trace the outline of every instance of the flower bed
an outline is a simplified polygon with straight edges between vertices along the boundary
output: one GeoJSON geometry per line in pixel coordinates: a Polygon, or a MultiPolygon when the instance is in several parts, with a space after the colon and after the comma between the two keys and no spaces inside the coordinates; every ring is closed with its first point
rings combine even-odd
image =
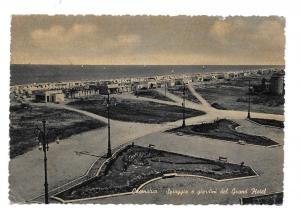
{"type": "Polygon", "coordinates": [[[200,176],[208,177],[217,180],[235,178],[240,177],[253,176],[257,175],[250,167],[242,165],[228,163],[193,157],[175,153],[138,146],[129,146],[121,150],[107,163],[100,175],[81,184],[56,195],[57,198],[68,201],[72,200],[118,194],[135,191],[142,184],[150,180],[158,177],[162,177],[166,174],[173,173],[200,176]]]}
{"type": "Polygon", "coordinates": [[[259,124],[270,126],[282,128],[284,128],[284,123],[283,121],[279,121],[270,119],[252,118],[250,120],[255,122],[259,124]]]}
{"type": "Polygon", "coordinates": [[[232,121],[224,119],[219,120],[212,123],[205,123],[194,125],[187,126],[183,128],[181,127],[172,129],[167,131],[168,132],[176,133],[179,132],[186,134],[193,135],[198,135],[210,138],[223,140],[237,142],[243,141],[246,145],[248,143],[257,145],[268,146],[277,145],[278,143],[272,140],[265,137],[252,135],[244,133],[239,132],[234,129],[240,125],[232,121]]]}

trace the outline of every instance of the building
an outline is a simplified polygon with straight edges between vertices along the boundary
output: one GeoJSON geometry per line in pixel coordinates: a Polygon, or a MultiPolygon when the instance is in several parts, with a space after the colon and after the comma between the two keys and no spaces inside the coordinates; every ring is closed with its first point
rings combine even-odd
{"type": "Polygon", "coordinates": [[[181,79],[175,79],[175,86],[183,86],[185,84],[184,79],[180,78],[181,79]]]}
{"type": "Polygon", "coordinates": [[[148,82],[144,81],[140,81],[142,82],[134,82],[133,85],[133,91],[136,91],[142,89],[148,89],[148,82]]]}
{"type": "Polygon", "coordinates": [[[144,90],[147,89],[153,89],[157,88],[158,85],[156,80],[154,79],[156,78],[149,78],[149,79],[142,81],[134,82],[132,86],[132,90],[135,91],[142,89],[144,90]]]}
{"type": "Polygon", "coordinates": [[[63,103],[64,101],[64,92],[63,94],[62,90],[47,90],[45,91],[34,91],[33,94],[35,97],[35,101],[38,102],[42,102],[46,103],[50,102],[57,103],[63,103]]]}
{"type": "Polygon", "coordinates": [[[153,89],[153,88],[157,88],[157,82],[155,78],[148,78],[147,82],[148,86],[148,88],[153,89]]]}
{"type": "Polygon", "coordinates": [[[217,73],[219,74],[215,74],[215,79],[224,79],[225,77],[226,76],[222,73],[217,73]]]}
{"type": "Polygon", "coordinates": [[[169,88],[171,88],[175,86],[175,80],[173,79],[168,80],[166,81],[168,89],[169,88]]]}
{"type": "Polygon", "coordinates": [[[213,79],[212,76],[213,75],[206,75],[202,77],[202,81],[205,82],[211,81],[213,79]]]}
{"type": "Polygon", "coordinates": [[[282,70],[281,72],[277,72],[272,75],[269,81],[270,84],[269,88],[270,92],[271,93],[275,95],[284,95],[284,73],[282,70]]]}

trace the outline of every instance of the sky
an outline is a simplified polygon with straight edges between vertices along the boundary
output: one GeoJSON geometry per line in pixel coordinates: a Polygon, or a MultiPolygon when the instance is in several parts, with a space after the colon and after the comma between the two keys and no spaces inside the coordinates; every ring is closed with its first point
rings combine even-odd
{"type": "Polygon", "coordinates": [[[29,15],[23,16],[12,16],[11,29],[11,64],[83,64],[106,65],[205,65],[213,64],[227,65],[250,65],[254,64],[279,65],[284,64],[285,38],[284,34],[285,18],[276,16],[266,17],[245,17],[237,16],[224,18],[213,16],[86,16],[63,16],[29,15]]]}

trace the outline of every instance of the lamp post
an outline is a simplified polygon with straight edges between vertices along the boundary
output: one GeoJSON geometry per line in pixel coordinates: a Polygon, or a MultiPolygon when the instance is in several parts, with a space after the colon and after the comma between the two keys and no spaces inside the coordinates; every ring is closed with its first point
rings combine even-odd
{"type": "Polygon", "coordinates": [[[47,136],[46,127],[46,121],[44,118],[42,121],[42,129],[41,129],[38,127],[37,126],[34,132],[38,140],[39,144],[39,150],[43,150],[44,154],[44,182],[45,200],[45,204],[48,204],[48,188],[47,171],[47,152],[49,149],[47,136]]]}
{"type": "Polygon", "coordinates": [[[251,97],[250,99],[251,95],[251,91],[250,87],[251,81],[249,78],[248,83],[248,113],[247,118],[250,119],[251,118],[250,113],[250,103],[251,97]]]}
{"type": "MultiPolygon", "coordinates": [[[[43,150],[44,154],[44,182],[45,200],[45,204],[48,204],[49,202],[48,187],[47,168],[47,152],[49,149],[49,144],[48,140],[49,136],[52,131],[46,129],[46,121],[44,118],[42,121],[42,128],[36,127],[35,131],[34,132],[38,140],[39,144],[39,150],[43,150]]],[[[55,143],[59,144],[59,137],[56,137],[55,143]]]]}
{"type": "Polygon", "coordinates": [[[183,100],[182,104],[183,110],[183,114],[182,112],[183,116],[182,115],[183,118],[182,127],[185,127],[186,123],[185,125],[185,91],[186,93],[185,83],[183,83],[184,87],[183,85],[183,100]]]}
{"type": "Polygon", "coordinates": [[[107,108],[107,112],[108,126],[108,143],[107,158],[110,158],[112,156],[111,149],[111,145],[110,128],[110,108],[113,104],[115,107],[116,103],[115,98],[111,98],[110,100],[110,92],[108,89],[107,93],[107,97],[105,101],[105,103],[107,108]]]}
{"type": "Polygon", "coordinates": [[[167,82],[165,80],[165,96],[166,98],[167,88],[167,82]]]}

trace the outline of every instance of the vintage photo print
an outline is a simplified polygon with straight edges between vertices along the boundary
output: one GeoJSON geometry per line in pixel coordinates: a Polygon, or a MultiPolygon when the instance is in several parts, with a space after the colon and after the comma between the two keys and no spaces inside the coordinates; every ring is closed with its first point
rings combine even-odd
{"type": "Polygon", "coordinates": [[[285,78],[285,18],[281,16],[169,16],[55,15],[12,15],[11,25],[10,101],[9,150],[9,198],[11,203],[22,204],[44,203],[49,204],[180,204],[197,204],[282,205],[284,196],[283,181],[285,78]]]}

